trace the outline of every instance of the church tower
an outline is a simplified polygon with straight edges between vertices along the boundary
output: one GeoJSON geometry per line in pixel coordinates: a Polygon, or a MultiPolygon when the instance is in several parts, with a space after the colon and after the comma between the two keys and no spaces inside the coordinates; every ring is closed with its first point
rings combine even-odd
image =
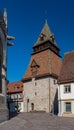
{"type": "Polygon", "coordinates": [[[58,110],[57,97],[57,90],[58,84],[57,86],[57,81],[59,74],[62,63],[61,58],[59,52],[60,50],[57,44],[56,43],[55,38],[48,25],[47,21],[46,21],[42,30],[36,42],[33,47],[33,51],[30,62],[28,66],[27,70],[22,80],[24,83],[24,102],[25,112],[34,111],[43,111],[51,113],[52,111],[55,114],[57,114],[58,110]]]}

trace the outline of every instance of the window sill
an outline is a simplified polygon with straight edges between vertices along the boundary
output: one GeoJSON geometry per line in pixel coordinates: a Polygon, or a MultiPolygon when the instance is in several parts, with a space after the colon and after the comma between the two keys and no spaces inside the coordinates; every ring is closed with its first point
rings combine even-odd
{"type": "Polygon", "coordinates": [[[62,114],[72,114],[72,112],[65,112],[62,114]]]}

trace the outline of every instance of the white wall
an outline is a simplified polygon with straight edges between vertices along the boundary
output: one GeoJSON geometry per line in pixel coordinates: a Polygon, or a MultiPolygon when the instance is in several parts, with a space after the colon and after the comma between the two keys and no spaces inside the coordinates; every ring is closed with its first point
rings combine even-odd
{"type": "MultiPolygon", "coordinates": [[[[70,83],[71,86],[71,92],[70,93],[64,93],[64,85],[67,85],[67,84],[62,84],[62,85],[59,85],[59,87],[58,87],[58,107],[59,107],[59,112],[58,115],[62,116],[62,115],[66,115],[64,113],[65,112],[65,102],[71,102],[71,111],[72,113],[70,115],[72,114],[72,115],[74,115],[74,83],[70,83]]],[[[69,83],[68,83],[69,84],[69,83]]],[[[67,114],[67,113],[66,114],[67,114]]],[[[68,116],[68,115],[67,115],[68,116]]]]}
{"type": "Polygon", "coordinates": [[[69,93],[64,93],[64,87],[65,83],[64,85],[60,85],[60,98],[63,99],[74,99],[74,83],[69,84],[71,85],[71,92],[69,93]]]}

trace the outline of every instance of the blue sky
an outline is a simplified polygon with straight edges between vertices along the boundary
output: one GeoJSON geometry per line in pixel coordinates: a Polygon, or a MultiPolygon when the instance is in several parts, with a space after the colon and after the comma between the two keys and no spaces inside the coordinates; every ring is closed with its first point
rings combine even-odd
{"type": "Polygon", "coordinates": [[[64,53],[74,50],[74,0],[0,0],[0,9],[2,12],[3,13],[5,7],[7,9],[8,19],[8,34],[14,36],[15,38],[13,47],[8,47],[7,54],[8,55],[7,64],[8,69],[7,74],[8,80],[11,82],[18,81],[22,79],[23,75],[24,75],[30,60],[32,51],[32,47],[36,41],[44,25],[45,21],[45,19],[47,19],[49,26],[51,30],[54,34],[58,45],[61,50],[60,53],[63,59],[64,55],[64,53]]]}

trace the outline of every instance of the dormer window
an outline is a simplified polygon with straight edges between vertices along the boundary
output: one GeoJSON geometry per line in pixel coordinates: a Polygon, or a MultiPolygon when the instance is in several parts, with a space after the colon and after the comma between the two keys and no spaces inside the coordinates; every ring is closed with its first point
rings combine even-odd
{"type": "Polygon", "coordinates": [[[35,76],[37,73],[39,66],[33,58],[33,60],[31,64],[31,71],[33,76],[35,76]]]}
{"type": "Polygon", "coordinates": [[[55,38],[53,34],[51,34],[50,37],[50,38],[54,43],[55,38]]]}
{"type": "Polygon", "coordinates": [[[45,37],[45,34],[41,33],[40,38],[41,41],[43,41],[45,37]]]}
{"type": "Polygon", "coordinates": [[[37,67],[35,66],[33,66],[31,70],[32,71],[32,75],[35,76],[37,73],[37,67]]]}
{"type": "Polygon", "coordinates": [[[17,90],[18,88],[18,86],[14,86],[14,89],[17,90]]]}

